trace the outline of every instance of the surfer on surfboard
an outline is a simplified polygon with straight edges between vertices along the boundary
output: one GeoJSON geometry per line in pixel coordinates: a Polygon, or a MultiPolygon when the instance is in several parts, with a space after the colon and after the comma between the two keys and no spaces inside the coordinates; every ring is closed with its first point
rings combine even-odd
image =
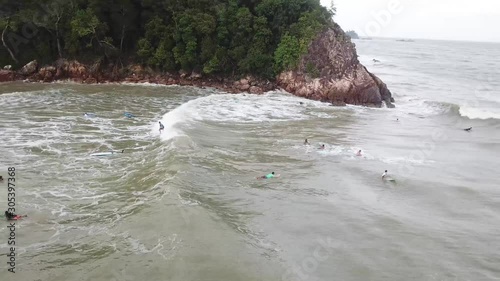
{"type": "Polygon", "coordinates": [[[382,180],[395,183],[397,181],[388,175],[388,171],[386,169],[385,171],[382,175],[382,180]]]}
{"type": "Polygon", "coordinates": [[[27,217],[27,215],[15,215],[15,214],[11,212],[5,211],[5,216],[7,219],[8,220],[18,220],[24,217],[27,217]]]}
{"type": "Polygon", "coordinates": [[[275,172],[273,172],[269,174],[262,176],[256,178],[259,179],[268,179],[280,177],[280,176],[278,173],[276,176],[275,172]]]}
{"type": "Polygon", "coordinates": [[[164,125],[159,121],[159,129],[160,135],[164,129],[164,125]]]}

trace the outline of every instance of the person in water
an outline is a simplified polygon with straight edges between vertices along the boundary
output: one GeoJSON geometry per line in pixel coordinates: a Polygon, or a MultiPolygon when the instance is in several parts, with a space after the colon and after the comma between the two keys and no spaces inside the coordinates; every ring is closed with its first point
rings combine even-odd
{"type": "Polygon", "coordinates": [[[307,137],[304,142],[304,145],[310,145],[310,142],[309,144],[307,137]]]}
{"type": "Polygon", "coordinates": [[[27,217],[27,215],[15,215],[15,214],[11,212],[5,211],[5,216],[7,219],[8,220],[16,220],[20,219],[24,217],[27,217]]]}
{"type": "Polygon", "coordinates": [[[279,177],[279,175],[276,175],[275,172],[273,172],[264,176],[258,177],[256,178],[259,179],[269,179],[277,177],[279,177]]]}
{"type": "Polygon", "coordinates": [[[470,132],[472,129],[472,127],[471,127],[464,129],[464,131],[470,132]]]}
{"type": "Polygon", "coordinates": [[[164,125],[159,121],[159,129],[160,135],[164,129],[164,125]]]}
{"type": "Polygon", "coordinates": [[[3,182],[4,178],[3,180],[3,176],[0,176],[0,182],[3,182]]]}
{"type": "Polygon", "coordinates": [[[388,171],[386,169],[385,171],[382,175],[382,179],[384,179],[387,175],[388,171]]]}
{"type": "Polygon", "coordinates": [[[324,150],[325,148],[325,144],[322,144],[319,148],[320,150],[324,150]]]}
{"type": "Polygon", "coordinates": [[[362,150],[359,150],[356,155],[357,156],[362,156],[362,150]]]}

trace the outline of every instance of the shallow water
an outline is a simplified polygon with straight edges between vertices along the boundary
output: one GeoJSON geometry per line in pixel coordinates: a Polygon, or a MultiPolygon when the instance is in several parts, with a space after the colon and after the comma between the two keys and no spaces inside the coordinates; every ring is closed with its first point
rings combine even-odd
{"type": "MultiPolygon", "coordinates": [[[[16,166],[16,211],[30,216],[17,224],[17,277],[21,280],[413,280],[494,280],[500,278],[500,199],[498,161],[500,154],[499,83],[483,79],[499,68],[498,45],[424,41],[412,43],[372,40],[356,42],[362,61],[385,81],[395,94],[397,108],[332,107],[327,104],[299,99],[285,93],[274,92],[263,95],[233,95],[187,87],[8,83],[0,85],[0,175],[6,176],[7,167],[16,166]],[[124,153],[106,157],[90,157],[92,153],[124,149],[124,153]],[[281,174],[280,178],[263,181],[255,178],[272,171],[281,174]],[[386,169],[397,182],[384,182],[379,177],[386,169]],[[163,134],[158,131],[158,120],[166,126],[163,134]],[[123,112],[131,112],[136,118],[126,118],[123,112]],[[95,118],[84,117],[85,112],[95,113],[95,118]],[[360,148],[363,152],[362,158],[354,155],[360,148]],[[306,137],[313,145],[303,146],[306,137]],[[471,126],[470,134],[461,129],[471,126]],[[325,151],[316,149],[326,143],[325,151]]],[[[0,241],[0,277],[10,277],[6,264],[7,242],[5,238],[0,241]]],[[[8,236],[7,223],[0,225],[0,237],[8,236]]],[[[0,192],[0,204],[6,208],[8,194],[0,192]]]]}

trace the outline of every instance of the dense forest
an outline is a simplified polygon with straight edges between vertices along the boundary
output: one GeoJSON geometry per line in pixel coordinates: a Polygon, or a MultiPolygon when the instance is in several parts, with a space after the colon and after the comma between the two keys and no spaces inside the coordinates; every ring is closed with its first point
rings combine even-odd
{"type": "Polygon", "coordinates": [[[98,60],[120,64],[141,63],[160,71],[194,71],[206,74],[221,74],[225,75],[254,74],[265,77],[272,77],[280,71],[294,67],[312,39],[325,26],[331,24],[335,10],[333,6],[329,9],[321,6],[319,0],[20,0],[0,0],[0,27],[3,45],[0,49],[0,65],[13,64],[16,68],[35,58],[41,64],[49,64],[60,58],[76,59],[87,64],[98,60]]]}

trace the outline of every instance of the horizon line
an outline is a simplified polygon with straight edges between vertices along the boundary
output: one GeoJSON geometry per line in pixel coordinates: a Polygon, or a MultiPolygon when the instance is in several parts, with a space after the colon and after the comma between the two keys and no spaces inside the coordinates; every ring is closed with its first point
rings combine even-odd
{"type": "Polygon", "coordinates": [[[496,41],[480,41],[476,40],[458,39],[445,39],[429,38],[425,38],[405,37],[398,37],[378,36],[373,37],[367,36],[359,36],[360,39],[366,38],[387,39],[396,39],[413,40],[417,40],[438,41],[458,42],[477,43],[487,43],[500,44],[500,40],[496,41]]]}

